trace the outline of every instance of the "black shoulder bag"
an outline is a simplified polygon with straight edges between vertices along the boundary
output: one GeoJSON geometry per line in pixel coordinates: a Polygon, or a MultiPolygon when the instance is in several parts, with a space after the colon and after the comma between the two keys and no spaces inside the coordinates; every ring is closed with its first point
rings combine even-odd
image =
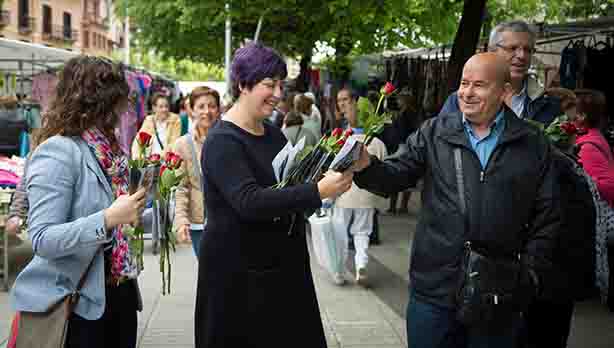
{"type": "MultiPolygon", "coordinates": [[[[513,315],[522,311],[514,295],[519,287],[521,274],[521,267],[520,256],[516,259],[488,255],[474,246],[471,241],[466,241],[464,253],[461,265],[461,274],[455,298],[457,311],[456,316],[459,321],[469,327],[479,327],[509,319],[513,315]]],[[[454,148],[454,155],[460,207],[463,216],[465,229],[469,228],[467,216],[464,190],[461,148],[454,148]]]]}

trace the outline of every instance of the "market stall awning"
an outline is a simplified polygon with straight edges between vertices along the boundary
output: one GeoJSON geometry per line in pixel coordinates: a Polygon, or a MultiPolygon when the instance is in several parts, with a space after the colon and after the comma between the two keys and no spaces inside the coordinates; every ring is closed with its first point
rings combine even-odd
{"type": "Polygon", "coordinates": [[[0,38],[0,71],[13,71],[17,72],[21,71],[25,73],[30,72],[35,73],[39,71],[59,66],[71,58],[79,54],[78,52],[70,51],[63,49],[49,47],[42,45],[7,39],[0,38]]]}

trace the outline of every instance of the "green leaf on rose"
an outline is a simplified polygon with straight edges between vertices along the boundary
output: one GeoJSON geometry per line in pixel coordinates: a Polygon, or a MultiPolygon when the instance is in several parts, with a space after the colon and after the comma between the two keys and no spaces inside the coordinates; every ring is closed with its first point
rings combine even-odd
{"type": "Polygon", "coordinates": [[[163,187],[168,188],[173,186],[177,179],[175,174],[173,170],[168,169],[163,172],[163,173],[161,177],[161,183],[163,187]]]}

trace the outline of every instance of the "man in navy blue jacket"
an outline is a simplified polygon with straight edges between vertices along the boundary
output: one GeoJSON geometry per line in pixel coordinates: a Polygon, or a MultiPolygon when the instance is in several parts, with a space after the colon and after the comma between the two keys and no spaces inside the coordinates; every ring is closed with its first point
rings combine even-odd
{"type": "MultiPolygon", "coordinates": [[[[536,32],[530,25],[522,21],[511,21],[499,24],[491,31],[489,42],[489,50],[498,54],[509,61],[512,79],[513,95],[506,99],[506,104],[521,118],[527,118],[548,125],[558,116],[562,114],[559,98],[547,95],[543,89],[534,80],[529,78],[529,70],[532,57],[535,52],[536,32]]],[[[439,114],[446,114],[459,111],[457,92],[453,92],[448,98],[439,114]]]]}

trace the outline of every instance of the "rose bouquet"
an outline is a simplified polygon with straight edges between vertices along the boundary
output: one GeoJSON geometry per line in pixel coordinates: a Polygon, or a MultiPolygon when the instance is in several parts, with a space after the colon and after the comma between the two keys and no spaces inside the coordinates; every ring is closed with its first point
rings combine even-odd
{"type": "Polygon", "coordinates": [[[328,170],[330,165],[343,147],[352,133],[351,129],[344,131],[340,128],[335,128],[329,136],[323,136],[317,144],[312,148],[308,148],[304,152],[297,155],[300,160],[293,164],[288,172],[287,176],[283,177],[275,187],[281,188],[298,184],[312,182],[316,181],[328,170]]]}
{"type": "MultiPolygon", "coordinates": [[[[315,146],[308,148],[301,148],[300,152],[294,156],[288,156],[292,151],[292,144],[287,144],[273,161],[274,170],[278,175],[278,183],[274,188],[281,188],[303,183],[316,182],[328,169],[340,172],[348,170],[359,157],[361,149],[361,143],[350,137],[353,133],[352,129],[343,130],[336,127],[329,136],[323,136],[315,146]],[[289,171],[278,167],[289,168],[289,171]]],[[[389,113],[380,113],[380,108],[383,104],[384,100],[395,92],[395,87],[388,81],[380,91],[380,97],[376,108],[365,98],[358,98],[358,120],[364,131],[365,137],[364,143],[368,146],[375,135],[379,134],[383,129],[385,123],[393,118],[389,113]]],[[[303,144],[299,141],[295,147],[299,147],[303,144]]]]}
{"type": "Polygon", "coordinates": [[[160,216],[161,235],[160,238],[160,271],[162,274],[162,285],[163,295],[170,293],[171,285],[171,266],[170,253],[175,251],[176,241],[173,229],[173,219],[174,215],[172,198],[177,187],[186,174],[180,171],[182,160],[178,154],[167,151],[164,162],[160,168],[160,179],[158,185],[158,197],[161,209],[160,216]]]}
{"type": "Polygon", "coordinates": [[[543,131],[547,138],[555,145],[559,148],[567,151],[573,146],[575,137],[577,135],[586,132],[579,124],[570,120],[565,114],[557,117],[546,127],[540,123],[532,120],[528,120],[529,123],[543,131]]]}
{"type": "MultiPolygon", "coordinates": [[[[171,263],[170,258],[170,252],[175,250],[176,241],[172,229],[172,219],[174,215],[172,211],[172,196],[185,174],[179,171],[182,161],[180,156],[172,152],[167,152],[163,159],[158,153],[146,157],[146,151],[151,141],[151,135],[141,132],[137,136],[137,142],[139,150],[137,157],[129,161],[130,175],[130,192],[134,193],[141,187],[145,187],[147,191],[147,200],[153,202],[153,224],[160,234],[160,271],[162,275],[162,291],[164,295],[170,292],[171,263]]],[[[140,270],[143,270],[144,232],[144,227],[140,224],[126,229],[125,233],[130,239],[129,246],[140,270]]]]}
{"type": "MultiPolygon", "coordinates": [[[[145,187],[148,192],[148,196],[152,196],[153,192],[155,191],[153,187],[157,170],[160,164],[160,156],[156,154],[146,157],[146,151],[150,144],[152,137],[148,133],[140,132],[137,136],[137,142],[139,150],[139,154],[136,158],[129,160],[129,190],[130,194],[135,193],[141,187],[145,187]]],[[[131,255],[135,258],[139,271],[144,269],[144,261],[143,257],[144,249],[144,228],[141,223],[131,228],[127,228],[124,232],[129,238],[129,247],[131,250],[131,255]]]]}

